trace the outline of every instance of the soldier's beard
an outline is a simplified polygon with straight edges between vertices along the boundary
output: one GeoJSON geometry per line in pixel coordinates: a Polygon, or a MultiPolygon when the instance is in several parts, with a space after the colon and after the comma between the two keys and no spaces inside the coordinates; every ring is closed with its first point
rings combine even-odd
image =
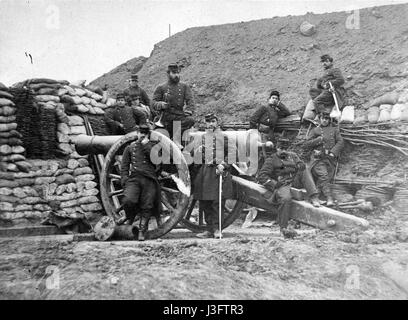
{"type": "Polygon", "coordinates": [[[181,78],[177,76],[175,77],[170,77],[170,81],[176,84],[179,83],[180,79],[181,78]]]}

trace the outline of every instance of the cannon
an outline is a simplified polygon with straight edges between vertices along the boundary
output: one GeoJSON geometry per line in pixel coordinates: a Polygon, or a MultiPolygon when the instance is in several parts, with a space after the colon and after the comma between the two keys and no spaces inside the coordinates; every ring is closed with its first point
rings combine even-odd
{"type": "MultiPolygon", "coordinates": [[[[202,213],[199,209],[196,202],[191,195],[191,180],[189,166],[186,160],[186,154],[171,140],[159,130],[153,130],[151,140],[157,140],[160,147],[161,157],[168,156],[171,161],[166,165],[166,172],[170,172],[174,179],[159,178],[162,189],[162,202],[168,213],[164,222],[153,229],[148,231],[146,235],[147,239],[159,238],[175,228],[179,223],[194,232],[199,232],[205,230],[205,224],[202,213]]],[[[100,165],[100,191],[102,203],[107,215],[115,218],[121,215],[123,208],[121,203],[123,196],[123,191],[120,182],[120,166],[121,156],[125,147],[138,138],[135,131],[123,136],[108,136],[78,135],[73,141],[79,154],[97,155],[100,165]]],[[[246,205],[253,206],[267,210],[274,209],[266,200],[264,195],[268,192],[264,187],[247,178],[256,172],[256,166],[252,166],[254,157],[249,157],[249,163],[245,164],[246,170],[241,170],[239,166],[234,166],[232,173],[232,180],[234,189],[233,198],[227,199],[221,228],[225,228],[233,223],[242,212],[246,205]]],[[[316,208],[307,202],[299,200],[293,200],[292,218],[306,224],[323,229],[342,230],[352,227],[367,229],[368,221],[328,208],[316,208]]],[[[243,143],[245,152],[256,151],[262,145],[260,136],[248,129],[247,131],[224,131],[227,136],[243,143]]],[[[189,133],[191,139],[201,135],[205,132],[198,131],[189,133]]]]}

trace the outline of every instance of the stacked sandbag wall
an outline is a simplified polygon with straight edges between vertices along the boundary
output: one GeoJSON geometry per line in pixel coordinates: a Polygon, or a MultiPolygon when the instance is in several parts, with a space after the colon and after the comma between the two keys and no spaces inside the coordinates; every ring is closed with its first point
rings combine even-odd
{"type": "Polygon", "coordinates": [[[97,196],[99,192],[97,188],[97,183],[87,160],[83,158],[77,160],[73,159],[65,160],[26,160],[32,165],[32,169],[29,173],[21,172],[0,172],[0,226],[6,226],[20,224],[37,224],[49,214],[50,207],[47,205],[50,200],[59,200],[62,208],[69,214],[76,212],[83,212],[91,220],[95,218],[102,208],[99,200],[97,196]]]}
{"type": "Polygon", "coordinates": [[[17,172],[21,170],[26,172],[30,169],[29,165],[25,160],[25,148],[23,147],[22,134],[17,129],[17,119],[16,115],[17,111],[17,107],[13,101],[14,97],[8,88],[2,84],[0,84],[0,171],[6,171],[17,172]]]}
{"type": "Polygon", "coordinates": [[[27,224],[37,224],[50,213],[49,201],[58,200],[66,213],[83,212],[88,218],[97,217],[102,210],[97,181],[88,161],[88,156],[82,156],[77,153],[72,142],[72,137],[81,134],[86,134],[83,116],[97,116],[103,118],[104,111],[107,107],[103,96],[88,89],[70,86],[67,81],[58,81],[50,79],[31,79],[18,84],[11,89],[19,95],[17,100],[20,104],[22,111],[19,115],[19,123],[24,132],[19,138],[29,146],[31,159],[25,160],[31,168],[24,172],[17,170],[10,172],[0,171],[0,224],[4,226],[27,224]],[[45,147],[37,142],[51,135],[51,130],[54,143],[53,147],[49,144],[45,147]],[[41,123],[40,134],[33,132],[33,122],[41,123]],[[49,114],[48,123],[45,114],[49,114]]]}

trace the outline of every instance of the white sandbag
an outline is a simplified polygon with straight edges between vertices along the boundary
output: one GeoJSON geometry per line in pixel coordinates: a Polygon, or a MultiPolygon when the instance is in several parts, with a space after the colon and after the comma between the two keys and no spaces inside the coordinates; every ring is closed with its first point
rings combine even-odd
{"type": "Polygon", "coordinates": [[[73,135],[86,134],[86,130],[84,126],[72,126],[71,129],[71,135],[73,135]]]}
{"type": "Polygon", "coordinates": [[[79,167],[80,164],[78,163],[80,162],[74,159],[69,159],[67,165],[67,166],[69,169],[73,169],[73,170],[79,167]]]}
{"type": "Polygon", "coordinates": [[[408,103],[406,104],[404,104],[401,109],[401,121],[408,121],[408,103]]]}
{"type": "Polygon", "coordinates": [[[89,111],[89,110],[86,106],[82,104],[78,104],[77,107],[78,111],[82,113],[88,113],[89,111]]]}
{"type": "Polygon", "coordinates": [[[69,95],[71,96],[75,96],[76,95],[75,90],[71,87],[67,85],[66,84],[63,88],[67,90],[69,95]]]}
{"type": "Polygon", "coordinates": [[[14,102],[6,98],[0,98],[0,106],[15,106],[14,102]]]}
{"type": "Polygon", "coordinates": [[[98,102],[102,100],[103,98],[102,96],[96,93],[92,93],[91,98],[98,102]]]}
{"type": "Polygon", "coordinates": [[[96,112],[94,108],[90,105],[85,106],[87,107],[89,111],[87,111],[91,114],[96,114],[96,112]]]}
{"type": "Polygon", "coordinates": [[[369,108],[367,115],[369,123],[377,123],[379,116],[379,108],[377,107],[373,107],[369,108]]]}
{"type": "Polygon", "coordinates": [[[63,134],[64,135],[69,135],[71,132],[69,126],[65,123],[58,123],[57,128],[59,133],[63,134]]]}
{"type": "Polygon", "coordinates": [[[71,126],[75,126],[82,125],[84,124],[84,121],[82,117],[81,116],[73,115],[74,116],[69,116],[68,119],[69,119],[69,123],[67,123],[71,126]]]}
{"type": "Polygon", "coordinates": [[[93,108],[96,114],[101,115],[99,114],[104,114],[105,113],[102,109],[98,107],[95,107],[93,108]]]}
{"type": "Polygon", "coordinates": [[[399,103],[397,104],[395,104],[392,108],[390,118],[391,116],[391,120],[397,121],[401,120],[402,110],[403,108],[403,104],[399,103]]]}
{"type": "Polygon", "coordinates": [[[355,110],[354,106],[345,106],[342,112],[340,120],[341,123],[353,123],[355,118],[355,110]]]}
{"type": "Polygon", "coordinates": [[[85,96],[82,96],[81,99],[81,103],[85,105],[87,105],[91,103],[91,99],[85,96]]]}
{"type": "Polygon", "coordinates": [[[385,108],[381,110],[380,111],[379,117],[377,122],[379,123],[386,122],[390,121],[391,119],[390,111],[386,108],[385,108]]]}
{"type": "Polygon", "coordinates": [[[52,101],[58,103],[60,102],[60,98],[58,96],[50,95],[38,95],[34,97],[37,99],[35,100],[42,102],[47,102],[52,101]]]}
{"type": "Polygon", "coordinates": [[[86,91],[82,89],[78,88],[73,89],[75,90],[75,94],[80,97],[84,97],[82,96],[86,95],[86,91]]]}

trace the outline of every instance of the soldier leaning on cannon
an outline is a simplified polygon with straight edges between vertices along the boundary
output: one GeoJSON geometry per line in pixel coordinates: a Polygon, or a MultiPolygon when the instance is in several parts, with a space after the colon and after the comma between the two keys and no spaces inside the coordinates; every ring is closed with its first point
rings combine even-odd
{"type": "Polygon", "coordinates": [[[181,121],[181,135],[184,130],[191,128],[195,122],[193,117],[191,116],[194,108],[194,102],[192,93],[190,87],[186,84],[180,81],[180,67],[176,64],[169,64],[167,72],[168,78],[167,82],[158,86],[154,92],[152,106],[154,111],[160,114],[160,119],[165,128],[169,133],[171,138],[173,135],[173,121],[181,121]]]}
{"type": "Polygon", "coordinates": [[[260,124],[268,127],[266,140],[274,141],[273,136],[274,129],[276,125],[279,118],[289,116],[291,112],[280,100],[280,93],[274,89],[270,94],[267,106],[262,106],[256,110],[250,119],[250,128],[259,129],[260,131],[264,131],[260,128],[260,124]]]}
{"type": "Polygon", "coordinates": [[[222,196],[222,207],[224,209],[225,199],[232,197],[232,181],[228,171],[230,164],[228,164],[228,150],[232,148],[228,143],[228,139],[219,127],[218,118],[213,114],[209,114],[205,116],[206,128],[206,132],[202,137],[202,142],[198,148],[193,151],[202,153],[202,164],[198,166],[198,171],[193,180],[193,198],[199,200],[201,209],[203,209],[207,228],[205,232],[197,234],[197,237],[206,238],[220,237],[219,228],[219,183],[220,179],[219,175],[223,175],[222,196]],[[207,150],[208,146],[211,146],[212,150],[207,150]]]}
{"type": "Polygon", "coordinates": [[[332,193],[330,186],[330,182],[334,175],[336,161],[340,153],[344,146],[344,141],[340,134],[339,127],[331,125],[330,114],[326,112],[320,114],[320,125],[312,129],[307,137],[308,139],[303,146],[304,148],[313,149],[310,165],[309,165],[312,173],[317,185],[327,199],[327,205],[330,206],[334,204],[332,193]]]}
{"type": "Polygon", "coordinates": [[[108,109],[105,114],[105,121],[112,135],[122,135],[136,130],[140,124],[145,124],[147,120],[145,113],[142,112],[132,107],[126,105],[125,95],[121,94],[117,94],[116,99],[116,105],[113,107],[108,109]]]}
{"type": "Polygon", "coordinates": [[[274,205],[278,206],[278,221],[282,234],[286,237],[293,237],[296,233],[292,230],[288,230],[288,223],[290,215],[291,205],[291,196],[290,187],[306,189],[311,202],[315,206],[320,206],[318,199],[318,192],[310,172],[296,154],[283,151],[279,149],[275,149],[271,156],[268,157],[260,170],[258,174],[258,182],[272,192],[267,201],[274,205]]]}
{"type": "MultiPolygon", "coordinates": [[[[149,220],[152,215],[156,216],[156,219],[160,217],[162,206],[161,207],[160,185],[157,178],[157,174],[159,169],[156,165],[151,162],[150,154],[152,149],[156,142],[150,141],[150,129],[148,125],[141,125],[138,134],[138,140],[126,147],[124,151],[121,166],[121,182],[124,189],[124,210],[129,224],[132,224],[138,211],[140,214],[138,240],[143,240],[148,227],[149,220]]],[[[124,222],[123,219],[117,223],[120,224],[124,222]]]]}

